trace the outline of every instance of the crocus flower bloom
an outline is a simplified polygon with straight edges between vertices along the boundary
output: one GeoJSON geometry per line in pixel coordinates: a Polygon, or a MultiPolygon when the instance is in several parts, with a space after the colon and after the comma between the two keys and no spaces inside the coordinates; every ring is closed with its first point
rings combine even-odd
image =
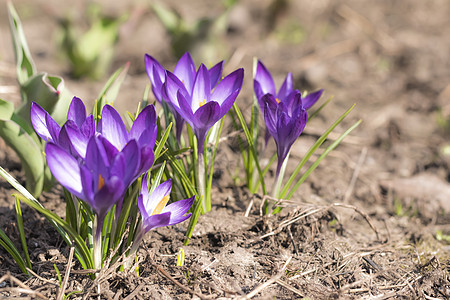
{"type": "Polygon", "coordinates": [[[285,102],[278,102],[272,94],[266,94],[262,99],[264,103],[264,118],[267,129],[274,139],[276,143],[277,147],[278,162],[276,176],[278,177],[281,167],[290,150],[292,145],[302,132],[307,122],[308,116],[306,110],[302,104],[301,93],[295,93],[288,97],[285,102]]]}
{"type": "MultiPolygon", "coordinates": [[[[166,75],[166,71],[157,60],[146,53],[145,58],[146,71],[152,84],[152,89],[156,99],[159,102],[165,101],[175,118],[177,128],[176,129],[176,133],[178,141],[180,140],[182,129],[185,121],[184,119],[173,106],[170,100],[165,98],[162,90],[166,75]]],[[[192,90],[196,74],[196,68],[191,55],[187,52],[178,61],[173,73],[183,84],[188,91],[192,90]]],[[[210,69],[209,70],[211,89],[215,87],[220,79],[223,67],[223,60],[210,69]]]]}
{"type": "Polygon", "coordinates": [[[120,152],[130,141],[135,140],[138,146],[140,154],[140,164],[133,179],[135,179],[150,168],[154,161],[154,156],[153,149],[155,144],[157,132],[156,117],[156,112],[153,105],[146,106],[139,114],[135,120],[129,132],[127,130],[118,112],[111,105],[104,105],[101,118],[97,125],[97,131],[111,143],[120,152]]]}
{"type": "Polygon", "coordinates": [[[138,198],[138,205],[142,218],[141,229],[143,234],[152,229],[164,226],[174,225],[184,221],[190,217],[192,213],[186,214],[192,205],[195,199],[195,195],[191,198],[177,201],[166,206],[170,198],[170,194],[172,186],[172,180],[170,179],[162,183],[150,194],[147,183],[147,173],[142,180],[141,193],[138,198]]]}
{"type": "MultiPolygon", "coordinates": [[[[292,73],[288,73],[282,85],[277,94],[275,86],[274,81],[270,73],[260,60],[258,60],[257,65],[256,72],[254,80],[254,88],[255,94],[258,100],[263,116],[264,114],[264,104],[262,99],[264,95],[269,93],[273,95],[278,102],[283,102],[287,100],[292,93],[298,93],[299,91],[293,89],[292,73]]],[[[303,107],[307,110],[315,104],[321,96],[323,92],[323,88],[321,90],[311,93],[305,96],[302,100],[303,107]]]]}
{"type": "Polygon", "coordinates": [[[76,157],[84,158],[86,153],[86,148],[88,140],[95,134],[95,121],[92,115],[86,116],[86,110],[82,101],[78,98],[74,97],[70,105],[68,112],[67,121],[62,128],[56,122],[41,106],[34,102],[32,104],[30,114],[32,124],[37,134],[43,139],[49,142],[57,144],[76,157]],[[76,142],[72,143],[71,136],[77,137],[76,142]]]}
{"type": "MultiPolygon", "coordinates": [[[[263,116],[265,115],[265,106],[263,98],[265,94],[271,94],[277,102],[284,102],[288,105],[297,104],[293,102],[288,103],[287,99],[292,99],[292,96],[301,92],[298,90],[293,90],[293,84],[292,73],[288,73],[277,94],[274,81],[270,73],[261,61],[258,60],[257,64],[256,73],[254,79],[254,91],[263,116]]],[[[315,104],[321,96],[323,92],[323,89],[309,94],[302,99],[303,108],[307,110],[315,104]]],[[[266,128],[265,141],[266,145],[269,139],[269,133],[266,128]]],[[[291,108],[292,111],[295,107],[291,108]]]]}
{"type": "Polygon", "coordinates": [[[47,143],[45,150],[48,165],[55,178],[70,192],[87,203],[95,212],[98,216],[99,220],[102,222],[108,211],[121,199],[132,182],[140,164],[140,156],[138,144],[135,140],[131,140],[124,147],[122,151],[118,151],[105,137],[93,135],[90,139],[87,146],[85,160],[78,160],[58,145],[51,142],[47,143]]]}
{"type": "Polygon", "coordinates": [[[174,74],[168,71],[166,73],[166,79],[164,84],[163,93],[177,111],[189,124],[197,137],[199,154],[203,152],[203,146],[207,133],[211,127],[227,113],[232,106],[241,89],[243,81],[244,73],[244,69],[239,69],[230,74],[220,81],[212,92],[212,82],[217,80],[216,76],[212,74],[202,63],[193,81],[192,88],[185,84],[174,74]]]}

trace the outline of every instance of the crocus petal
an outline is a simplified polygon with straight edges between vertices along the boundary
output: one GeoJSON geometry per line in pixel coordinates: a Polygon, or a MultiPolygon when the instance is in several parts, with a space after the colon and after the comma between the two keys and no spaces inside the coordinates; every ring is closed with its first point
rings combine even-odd
{"type": "MultiPolygon", "coordinates": [[[[148,173],[147,173],[143,176],[141,186],[141,194],[147,202],[147,200],[149,196],[148,183],[147,184],[148,178],[148,173]]],[[[144,205],[143,207],[145,207],[144,205]]]]}
{"type": "Polygon", "coordinates": [[[95,120],[93,115],[91,113],[85,120],[80,129],[83,134],[88,138],[92,137],[95,133],[95,120]]]}
{"type": "Polygon", "coordinates": [[[95,193],[97,189],[96,187],[94,191],[94,189],[95,181],[94,183],[94,178],[90,170],[85,166],[80,166],[81,181],[83,189],[84,198],[80,198],[83,200],[87,201],[87,199],[94,199],[95,193]]]}
{"type": "Polygon", "coordinates": [[[57,143],[58,138],[60,129],[60,126],[53,119],[41,106],[34,102],[33,101],[31,105],[30,116],[33,127],[38,135],[44,140],[50,142],[57,143]]]}
{"type": "Polygon", "coordinates": [[[271,94],[265,94],[267,95],[263,96],[262,101],[264,104],[264,118],[267,129],[268,129],[273,137],[276,131],[276,116],[277,104],[275,99],[273,95],[271,94]]]}
{"type": "Polygon", "coordinates": [[[206,128],[208,129],[212,127],[220,118],[220,106],[217,102],[213,101],[211,101],[198,108],[198,109],[194,114],[194,118],[193,118],[195,130],[195,128],[206,128]]]}
{"type": "Polygon", "coordinates": [[[149,217],[150,216],[145,209],[145,207],[143,203],[143,200],[145,196],[142,194],[140,194],[137,199],[138,207],[140,211],[143,220],[149,217]]]}
{"type": "Polygon", "coordinates": [[[103,108],[101,118],[98,123],[97,130],[113,144],[116,148],[120,149],[124,147],[128,140],[128,134],[125,126],[119,114],[113,107],[109,105],[105,105],[103,108]]]}
{"type": "Polygon", "coordinates": [[[162,85],[164,81],[165,77],[165,72],[164,68],[160,65],[158,61],[151,56],[147,54],[145,54],[145,59],[144,57],[145,62],[146,70],[148,76],[152,84],[152,89],[155,96],[155,97],[159,103],[162,99],[161,94],[162,85]]]}
{"type": "Polygon", "coordinates": [[[289,109],[287,110],[290,115],[292,115],[294,110],[298,108],[303,106],[302,102],[301,95],[300,91],[296,89],[297,90],[292,91],[283,101],[284,105],[289,109]]]}
{"type": "Polygon", "coordinates": [[[309,94],[301,100],[304,108],[307,110],[315,104],[320,98],[321,97],[324,90],[322,89],[320,90],[309,94]]]}
{"type": "Polygon", "coordinates": [[[144,199],[144,205],[147,212],[150,216],[152,214],[154,210],[165,196],[170,194],[172,187],[172,180],[170,179],[158,185],[155,189],[151,194],[148,199],[144,199]]]}
{"type": "Polygon", "coordinates": [[[194,114],[192,110],[192,108],[188,102],[188,100],[182,95],[183,94],[179,92],[178,91],[177,96],[178,107],[176,107],[177,111],[181,115],[183,119],[191,125],[191,127],[194,127],[194,114]]]}
{"type": "Polygon", "coordinates": [[[66,129],[67,127],[64,125],[61,129],[58,139],[58,145],[76,158],[81,157],[80,154],[77,153],[77,151],[75,151],[66,129]]]}
{"type": "Polygon", "coordinates": [[[133,180],[137,178],[141,174],[137,174],[140,163],[140,150],[138,146],[136,141],[134,140],[129,141],[123,149],[118,155],[117,157],[123,156],[125,164],[123,169],[115,165],[115,161],[111,166],[112,174],[117,174],[118,176],[122,176],[122,179],[125,185],[129,185],[133,180]]]}
{"type": "Polygon", "coordinates": [[[259,106],[260,109],[262,113],[263,116],[264,114],[264,109],[265,105],[262,99],[265,94],[264,93],[261,87],[261,86],[258,81],[254,80],[254,90],[259,106]]]}
{"type": "Polygon", "coordinates": [[[277,95],[277,97],[280,101],[284,101],[291,92],[292,92],[293,88],[293,84],[292,73],[288,73],[277,95]]]}
{"type": "Polygon", "coordinates": [[[194,83],[191,96],[192,100],[191,106],[194,113],[198,108],[209,101],[211,94],[211,87],[209,75],[208,71],[204,64],[201,64],[197,73],[194,83]]]}
{"type": "Polygon", "coordinates": [[[218,85],[214,90],[210,99],[217,102],[221,105],[233,92],[237,91],[239,92],[242,86],[243,82],[244,75],[244,71],[242,68],[236,70],[224,78],[218,85]]]}
{"type": "Polygon", "coordinates": [[[67,118],[69,120],[70,120],[74,121],[77,126],[81,127],[84,122],[86,118],[86,109],[84,104],[81,99],[77,97],[73,97],[72,101],[69,107],[67,118]]]}
{"type": "Polygon", "coordinates": [[[153,149],[153,145],[152,147],[148,145],[147,146],[141,147],[140,150],[140,163],[137,173],[138,171],[138,176],[143,173],[148,171],[153,164],[155,159],[153,149]]]}
{"type": "Polygon", "coordinates": [[[73,150],[76,152],[79,157],[84,158],[85,158],[86,154],[87,145],[89,140],[89,137],[85,136],[77,126],[74,121],[68,120],[63,126],[60,136],[60,141],[63,136],[64,136],[63,132],[67,133],[67,136],[69,140],[73,150]]]}
{"type": "MultiPolygon", "coordinates": [[[[179,106],[177,98],[177,93],[180,92],[185,98],[190,100],[190,92],[187,91],[186,88],[182,82],[172,73],[168,71],[167,70],[165,82],[162,89],[163,97],[166,102],[171,104],[175,107],[179,106]]],[[[190,107],[190,103],[189,101],[189,105],[190,107]]]]}
{"type": "Polygon", "coordinates": [[[139,114],[135,120],[130,130],[129,134],[129,138],[137,140],[140,146],[150,145],[153,147],[155,143],[156,139],[157,132],[156,117],[156,113],[154,105],[149,105],[143,109],[139,114]]]}
{"type": "Polygon", "coordinates": [[[167,213],[152,215],[142,221],[143,222],[142,226],[145,233],[151,230],[159,227],[168,226],[170,222],[170,217],[171,213],[167,211],[167,213]]]}
{"type": "Polygon", "coordinates": [[[220,79],[222,75],[224,61],[221,61],[214,66],[208,70],[210,78],[211,88],[211,90],[216,86],[220,79]]]}
{"type": "Polygon", "coordinates": [[[220,118],[221,118],[230,110],[234,103],[240,91],[238,90],[236,90],[230,94],[223,102],[220,107],[220,118]]]}
{"type": "Polygon", "coordinates": [[[265,94],[270,93],[274,95],[276,94],[275,85],[272,77],[270,73],[260,60],[259,62],[258,60],[256,72],[254,80],[258,81],[262,90],[264,95],[265,94]]]}
{"type": "Polygon", "coordinates": [[[84,198],[82,186],[81,181],[80,168],[77,160],[58,145],[51,143],[47,143],[45,150],[48,165],[53,175],[65,188],[78,197],[84,198]]]}
{"type": "Polygon", "coordinates": [[[110,165],[119,152],[119,150],[103,136],[99,135],[97,138],[99,143],[99,148],[100,146],[102,150],[100,151],[105,154],[106,160],[110,165]]]}
{"type": "MultiPolygon", "coordinates": [[[[110,162],[112,155],[108,155],[102,140],[101,141],[101,136],[93,136],[89,141],[87,147],[85,161],[85,165],[90,169],[93,174],[101,174],[103,178],[107,177],[108,171],[110,164],[110,162]]],[[[95,186],[97,186],[98,178],[94,178],[95,186]]]]}
{"type": "Polygon", "coordinates": [[[95,195],[92,203],[89,203],[94,209],[100,218],[104,217],[107,213],[112,207],[123,195],[126,190],[126,186],[125,186],[120,178],[116,176],[112,176],[106,181],[104,185],[95,195]]]}
{"type": "Polygon", "coordinates": [[[185,220],[191,216],[191,214],[184,216],[186,214],[193,204],[195,200],[195,196],[192,197],[188,199],[186,199],[180,200],[170,204],[163,209],[162,212],[163,213],[167,212],[171,212],[170,223],[169,225],[174,225],[179,223],[185,220]]]}
{"type": "Polygon", "coordinates": [[[194,82],[196,74],[195,65],[191,56],[187,51],[180,59],[174,69],[174,73],[183,83],[186,87],[186,89],[190,92],[192,89],[194,82]]]}

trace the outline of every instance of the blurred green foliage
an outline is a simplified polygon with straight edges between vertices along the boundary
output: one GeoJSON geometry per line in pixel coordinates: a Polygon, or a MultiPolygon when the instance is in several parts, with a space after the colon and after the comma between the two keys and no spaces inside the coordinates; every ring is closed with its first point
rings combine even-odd
{"type": "Polygon", "coordinates": [[[127,20],[128,16],[126,13],[117,18],[106,16],[101,13],[101,7],[97,4],[92,3],[87,8],[86,14],[88,26],[88,30],[83,30],[81,25],[77,22],[73,21],[70,17],[60,20],[59,44],[62,51],[68,59],[70,63],[72,75],[76,78],[84,77],[85,76],[91,79],[98,79],[103,78],[109,69],[113,58],[115,45],[117,44],[120,26],[127,20]]]}

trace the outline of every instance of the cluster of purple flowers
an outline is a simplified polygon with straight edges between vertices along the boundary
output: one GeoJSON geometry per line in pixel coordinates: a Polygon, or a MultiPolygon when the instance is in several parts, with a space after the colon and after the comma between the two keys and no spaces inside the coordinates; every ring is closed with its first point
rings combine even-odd
{"type": "MultiPolygon", "coordinates": [[[[38,135],[47,142],[45,151],[49,168],[57,180],[71,193],[88,204],[96,214],[101,225],[107,214],[114,205],[120,210],[125,193],[133,182],[152,167],[155,158],[153,150],[157,136],[156,113],[153,105],[146,106],[136,118],[130,130],[127,130],[118,112],[110,105],[104,106],[98,124],[96,124],[93,115],[86,116],[86,108],[79,98],[74,97],[70,106],[66,123],[61,128],[45,110],[34,102],[31,109],[31,121],[38,135]]],[[[160,103],[164,102],[174,115],[177,128],[176,135],[179,141],[184,122],[188,123],[197,137],[198,151],[202,153],[206,136],[211,127],[229,111],[241,89],[243,83],[244,69],[238,69],[222,79],[223,60],[209,69],[202,63],[197,70],[190,54],[186,53],[178,62],[173,72],[164,69],[159,62],[149,55],[145,55],[145,64],[155,97],[160,103]]],[[[254,90],[266,124],[266,142],[270,133],[276,142],[278,158],[277,175],[294,142],[302,132],[308,119],[307,111],[322,95],[322,90],[309,94],[303,98],[299,90],[294,90],[292,84],[292,73],[288,74],[281,87],[277,93],[272,76],[263,64],[258,60],[254,82],[254,90]]],[[[167,206],[172,185],[172,180],[166,181],[149,193],[146,174],[143,179],[138,204],[142,218],[140,234],[144,233],[153,228],[176,224],[187,219],[191,214],[186,214],[192,205],[195,197],[175,202],[167,206]]]]}
{"type": "Polygon", "coordinates": [[[229,111],[241,89],[244,75],[244,71],[242,68],[233,72],[221,80],[223,64],[223,60],[208,70],[204,64],[201,64],[197,71],[191,55],[187,52],[178,62],[173,73],[165,69],[152,57],[148,55],[145,56],[145,61],[147,73],[151,81],[154,94],[157,100],[160,102],[164,101],[168,106],[174,115],[177,123],[177,139],[181,134],[181,129],[185,121],[191,126],[197,138],[200,154],[203,150],[203,146],[207,133],[211,127],[225,115],[229,111]]]}
{"type": "MultiPolygon", "coordinates": [[[[154,106],[150,105],[144,108],[137,117],[131,128],[128,132],[118,112],[111,106],[107,105],[103,108],[100,120],[96,126],[93,115],[86,116],[86,110],[82,101],[78,98],[74,97],[69,108],[67,121],[61,128],[47,112],[36,103],[32,103],[31,114],[31,119],[34,129],[41,138],[47,141],[45,152],[49,168],[56,179],[71,193],[88,204],[97,215],[100,225],[103,221],[106,215],[115,204],[119,209],[126,191],[135,180],[144,173],[153,165],[154,159],[153,150],[157,136],[156,114],[154,106]]],[[[148,195],[148,189],[142,188],[139,207],[142,216],[162,215],[158,217],[143,218],[142,227],[148,229],[175,224],[182,221],[190,216],[182,217],[192,205],[194,198],[183,201],[178,201],[166,207],[168,198],[160,197],[161,192],[154,195],[148,195]],[[154,211],[155,201],[159,209],[154,211]]]]}

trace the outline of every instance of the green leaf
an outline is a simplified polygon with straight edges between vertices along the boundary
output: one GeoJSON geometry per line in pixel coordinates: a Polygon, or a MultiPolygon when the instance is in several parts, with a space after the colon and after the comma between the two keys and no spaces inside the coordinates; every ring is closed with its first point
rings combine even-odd
{"type": "Polygon", "coordinates": [[[167,127],[162,136],[160,140],[155,142],[156,146],[155,153],[154,151],[155,161],[158,159],[165,144],[169,136],[173,123],[170,123],[167,127]]]}
{"type": "Polygon", "coordinates": [[[10,120],[12,117],[14,113],[14,104],[11,102],[0,99],[0,120],[10,120]]]}
{"type": "Polygon", "coordinates": [[[49,210],[44,208],[42,205],[38,204],[37,200],[33,199],[29,199],[21,195],[14,194],[14,196],[43,215],[46,219],[50,220],[52,224],[57,224],[58,227],[62,229],[63,234],[62,236],[66,241],[66,243],[70,246],[72,245],[71,238],[74,241],[76,249],[81,256],[77,258],[79,258],[80,262],[83,266],[83,268],[93,268],[93,263],[91,254],[84,241],[80,235],[65,221],[57,215],[49,210]],[[67,239],[69,235],[70,239],[67,239]]]}
{"type": "Polygon", "coordinates": [[[258,159],[258,157],[255,146],[255,143],[250,133],[242,114],[239,109],[235,102],[233,105],[233,107],[242,128],[249,144],[249,148],[252,153],[255,164],[256,165],[263,191],[263,194],[266,195],[267,193],[265,185],[264,179],[258,159]]]}
{"type": "Polygon", "coordinates": [[[15,246],[14,244],[5,233],[1,228],[0,231],[0,244],[13,258],[23,273],[29,275],[28,271],[26,269],[25,262],[23,258],[21,256],[18,250],[15,246]]]}
{"type": "MultiPolygon", "coordinates": [[[[291,190],[287,196],[287,199],[290,199],[294,193],[299,187],[326,156],[334,149],[338,146],[343,139],[361,123],[361,120],[359,120],[342,134],[339,138],[332,143],[319,157],[311,166],[302,176],[297,182],[291,190]]],[[[282,198],[284,197],[279,197],[282,198]]]]}
{"type": "Polygon", "coordinates": [[[20,159],[27,179],[26,184],[29,191],[35,196],[39,196],[43,189],[45,176],[44,171],[44,161],[42,151],[41,149],[29,135],[21,129],[19,125],[14,122],[9,120],[3,121],[0,120],[0,135],[8,146],[10,146],[16,152],[20,159]]]}
{"type": "Polygon", "coordinates": [[[8,13],[11,33],[13,42],[14,50],[16,61],[16,68],[17,76],[18,80],[21,85],[28,80],[29,77],[33,76],[36,72],[35,65],[28,47],[25,36],[22,26],[21,21],[11,1],[7,2],[8,9],[8,13]]]}
{"type": "Polygon", "coordinates": [[[321,146],[328,136],[345,117],[352,111],[355,106],[355,103],[335,121],[322,135],[311,147],[296,168],[284,186],[280,194],[279,198],[284,198],[288,191],[290,187],[293,183],[297,175],[305,164],[317,149],[321,146]]]}
{"type": "Polygon", "coordinates": [[[113,249],[115,249],[119,244],[122,238],[125,231],[129,215],[133,205],[137,205],[136,201],[137,197],[140,188],[141,178],[140,180],[135,181],[132,186],[128,189],[123,201],[123,205],[120,214],[119,218],[117,221],[117,227],[114,238],[113,243],[113,249]]]}
{"type": "Polygon", "coordinates": [[[22,105],[18,110],[18,114],[31,125],[30,116],[31,103],[34,101],[47,111],[55,120],[59,124],[61,124],[67,120],[67,114],[73,95],[72,93],[65,88],[63,78],[56,76],[51,76],[44,72],[36,74],[31,77],[21,85],[22,98],[24,103],[22,105]]]}
{"type": "Polygon", "coordinates": [[[0,175],[18,191],[24,196],[18,195],[18,199],[24,202],[29,206],[33,208],[42,214],[54,227],[57,230],[68,245],[72,245],[72,239],[74,240],[77,246],[75,254],[84,268],[92,268],[93,266],[92,259],[89,255],[89,251],[84,243],[84,239],[79,236],[71,227],[68,223],[63,220],[58,216],[45,208],[13,177],[0,166],[0,175]]]}
{"type": "Polygon", "coordinates": [[[123,67],[119,68],[108,80],[102,89],[98,96],[93,108],[93,114],[97,122],[100,120],[103,107],[107,104],[113,104],[119,92],[121,84],[122,84],[127,74],[129,67],[129,62],[123,67]]]}
{"type": "Polygon", "coordinates": [[[104,99],[105,102],[110,104],[114,103],[115,99],[116,99],[120,89],[121,84],[122,84],[126,77],[130,64],[131,63],[127,62],[124,67],[122,67],[115,71],[114,73],[108,80],[99,94],[97,98],[98,99],[104,99]]]}
{"type": "Polygon", "coordinates": [[[28,251],[25,234],[23,220],[21,208],[19,199],[15,196],[15,206],[17,222],[19,234],[26,261],[27,267],[30,269],[32,269],[31,263],[28,251]]]}

